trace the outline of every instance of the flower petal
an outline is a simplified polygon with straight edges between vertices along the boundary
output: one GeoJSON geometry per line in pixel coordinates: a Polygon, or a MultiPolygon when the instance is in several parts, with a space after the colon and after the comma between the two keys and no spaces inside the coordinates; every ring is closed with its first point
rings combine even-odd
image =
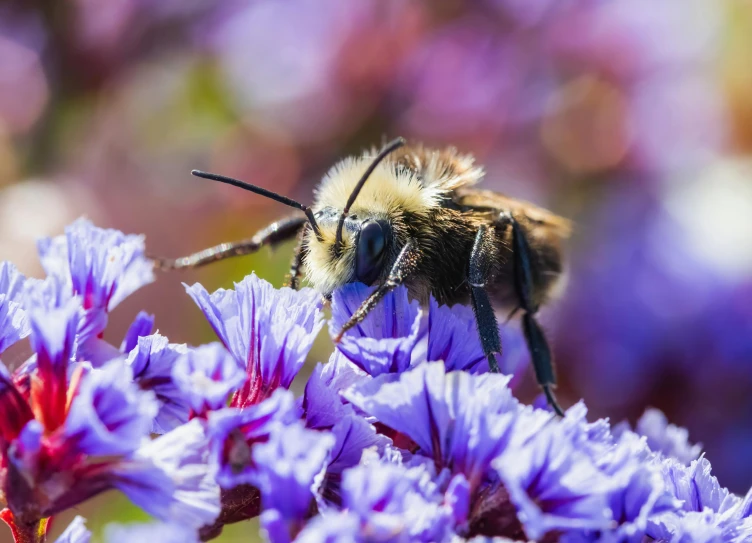
{"type": "Polygon", "coordinates": [[[187,422],[189,414],[189,405],[184,393],[173,379],[173,369],[179,358],[187,352],[187,347],[183,344],[170,344],[167,338],[158,334],[138,337],[136,346],[129,352],[125,363],[131,367],[134,375],[134,380],[142,390],[148,390],[154,392],[159,408],[151,429],[152,433],[162,434],[175,428],[179,425],[187,422]]]}
{"type": "Polygon", "coordinates": [[[198,414],[203,414],[210,410],[215,410],[226,406],[229,393],[241,386],[246,378],[246,374],[235,358],[220,344],[220,343],[217,342],[192,349],[177,359],[172,370],[172,376],[176,386],[182,393],[191,409],[198,414]]]}
{"type": "Polygon", "coordinates": [[[67,439],[75,443],[77,450],[89,455],[118,455],[133,452],[139,447],[143,438],[148,436],[154,418],[159,408],[153,393],[140,390],[133,380],[133,375],[130,367],[121,361],[116,360],[99,369],[93,369],[83,379],[77,393],[72,401],[64,427],[64,432],[67,439]]]}
{"type": "MultiPolygon", "coordinates": [[[[421,325],[422,314],[418,301],[409,301],[408,290],[404,287],[399,287],[386,295],[371,311],[364,320],[346,333],[337,345],[338,349],[357,366],[368,374],[375,376],[385,373],[399,373],[409,368],[413,358],[425,359],[415,352],[419,342],[425,337],[425,330],[421,325]]],[[[336,334],[374,289],[359,283],[352,283],[344,286],[334,292],[332,298],[332,319],[330,323],[330,333],[336,334]]]]}

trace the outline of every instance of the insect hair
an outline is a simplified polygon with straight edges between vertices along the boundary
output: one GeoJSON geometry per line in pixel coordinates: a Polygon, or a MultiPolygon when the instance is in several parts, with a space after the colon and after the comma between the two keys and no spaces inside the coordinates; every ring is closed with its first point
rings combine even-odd
{"type": "Polygon", "coordinates": [[[399,148],[405,145],[405,139],[400,137],[387,144],[379,153],[370,164],[358,182],[353,189],[339,218],[336,231],[335,242],[333,249],[335,255],[339,256],[341,250],[342,238],[342,233],[345,221],[350,209],[364,185],[378,165],[382,161],[390,154],[399,148]]]}

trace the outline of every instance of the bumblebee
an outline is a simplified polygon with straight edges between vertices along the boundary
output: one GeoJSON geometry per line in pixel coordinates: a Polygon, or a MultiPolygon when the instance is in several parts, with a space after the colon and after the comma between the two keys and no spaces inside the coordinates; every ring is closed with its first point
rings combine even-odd
{"type": "Polygon", "coordinates": [[[407,287],[411,296],[426,304],[431,294],[442,304],[472,304],[480,340],[492,372],[500,371],[496,358],[502,350],[495,310],[521,311],[523,328],[537,380],[555,412],[563,415],[552,390],[556,382],[550,347],[535,317],[540,307],[554,297],[562,278],[562,242],[569,234],[570,222],[532,204],[475,187],[485,175],[472,156],[459,153],[456,149],[434,150],[419,145],[407,146],[401,137],[382,148],[340,161],[326,174],[315,192],[314,205],[308,206],[262,188],[224,176],[193,170],[196,176],[237,186],[297,209],[303,213],[275,222],[248,239],[226,243],[177,259],[156,259],[158,267],[165,270],[197,267],[227,258],[252,253],[267,245],[272,246],[297,237],[288,283],[293,288],[298,288],[302,277],[328,299],[337,287],[354,281],[378,286],[342,328],[335,340],[364,319],[386,294],[401,284],[407,287]]]}

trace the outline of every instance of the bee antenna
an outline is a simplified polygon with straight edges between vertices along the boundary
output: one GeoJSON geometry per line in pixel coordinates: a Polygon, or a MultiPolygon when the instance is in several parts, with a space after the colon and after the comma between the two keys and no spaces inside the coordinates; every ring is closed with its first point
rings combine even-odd
{"type": "Polygon", "coordinates": [[[342,239],[342,233],[345,220],[351,207],[365,183],[376,168],[387,156],[399,148],[405,145],[405,138],[399,137],[389,143],[381,150],[368,167],[356,185],[351,193],[340,217],[337,226],[334,250],[335,254],[339,254],[341,249],[342,239]]]}
{"type": "Polygon", "coordinates": [[[315,220],[313,213],[310,207],[304,205],[292,199],[260,187],[236,179],[221,175],[193,169],[190,173],[194,176],[227,184],[238,187],[271,199],[283,204],[303,211],[312,227],[314,233],[320,241],[322,238],[319,227],[315,220]]]}

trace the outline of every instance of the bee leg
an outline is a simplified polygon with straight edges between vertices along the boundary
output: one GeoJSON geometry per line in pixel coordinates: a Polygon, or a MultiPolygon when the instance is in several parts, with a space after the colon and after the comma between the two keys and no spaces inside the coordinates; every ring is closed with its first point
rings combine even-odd
{"type": "Polygon", "coordinates": [[[309,225],[306,225],[298,234],[298,239],[294,250],[289,273],[284,284],[294,290],[298,290],[300,285],[300,277],[302,270],[302,265],[304,258],[304,237],[309,225]]]}
{"type": "Polygon", "coordinates": [[[533,301],[533,285],[529,244],[524,233],[517,222],[510,214],[506,213],[499,217],[499,222],[510,224],[512,231],[512,245],[514,264],[514,274],[515,288],[520,306],[524,313],[522,318],[524,335],[530,351],[537,382],[541,387],[550,405],[557,415],[563,416],[564,412],[558,403],[553,392],[553,388],[556,384],[556,380],[550,348],[543,331],[535,318],[539,306],[533,301]]]}
{"type": "Polygon", "coordinates": [[[384,296],[405,282],[408,277],[414,273],[418,266],[420,258],[417,244],[414,240],[410,239],[401,250],[390,271],[389,275],[385,281],[361,303],[359,307],[345,324],[334,339],[334,343],[338,343],[346,332],[364,320],[367,315],[378,303],[384,296]]]}
{"type": "Polygon", "coordinates": [[[175,259],[153,258],[156,268],[164,271],[177,269],[194,268],[229,258],[253,253],[266,245],[274,245],[288,240],[295,236],[307,222],[306,217],[291,217],[273,223],[256,233],[253,237],[240,241],[220,244],[193,254],[175,259]]]}
{"type": "Polygon", "coordinates": [[[497,374],[500,370],[494,353],[501,354],[502,349],[497,320],[487,292],[485,286],[490,277],[491,267],[494,251],[494,234],[493,229],[489,229],[482,224],[477,233],[470,258],[468,279],[471,289],[471,298],[478,331],[484,353],[488,360],[490,370],[497,374]]]}

